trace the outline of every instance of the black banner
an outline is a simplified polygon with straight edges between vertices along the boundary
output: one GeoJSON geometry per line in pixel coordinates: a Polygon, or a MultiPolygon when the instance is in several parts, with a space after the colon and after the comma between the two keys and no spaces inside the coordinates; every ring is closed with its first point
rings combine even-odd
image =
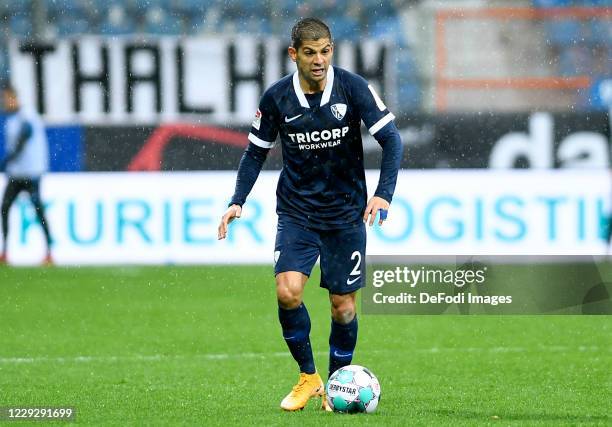
{"type": "Polygon", "coordinates": [[[605,167],[610,164],[610,128],[608,115],[604,113],[534,113],[502,114],[484,113],[480,114],[458,114],[416,117],[405,117],[399,120],[398,126],[402,132],[403,141],[410,154],[402,166],[409,168],[524,168],[605,167]]]}
{"type": "MultiPolygon", "coordinates": [[[[405,147],[402,168],[420,169],[441,168],[604,168],[610,166],[610,130],[608,114],[592,113],[553,114],[549,113],[499,114],[482,114],[418,115],[399,117],[396,122],[405,147]]],[[[229,127],[206,125],[169,124],[156,127],[119,126],[115,127],[87,127],[85,133],[86,171],[165,170],[236,170],[243,151],[247,144],[248,127],[229,127]]],[[[364,134],[365,167],[369,169],[378,169],[382,150],[369,134],[364,134]]],[[[282,165],[280,147],[276,147],[271,151],[264,169],[279,169],[282,165]]]]}
{"type": "MultiPolygon", "coordinates": [[[[236,170],[244,150],[248,144],[248,129],[212,127],[189,125],[165,125],[158,127],[88,127],[85,132],[86,146],[85,171],[185,171],[208,170],[236,170]]],[[[280,150],[274,149],[270,154],[263,169],[280,169],[282,165],[280,150]]]]}

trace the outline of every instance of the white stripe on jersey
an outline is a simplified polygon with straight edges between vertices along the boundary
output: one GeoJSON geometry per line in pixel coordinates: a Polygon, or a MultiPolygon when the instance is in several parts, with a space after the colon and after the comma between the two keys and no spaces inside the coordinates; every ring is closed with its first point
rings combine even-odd
{"type": "MultiPolygon", "coordinates": [[[[320,103],[320,107],[326,105],[330,100],[334,82],[334,70],[332,65],[330,65],[327,70],[326,85],[323,92],[320,103]]],[[[293,75],[293,84],[294,90],[301,106],[305,108],[311,108],[302,89],[299,82],[299,76],[297,70],[293,75]]]]}
{"type": "Polygon", "coordinates": [[[310,107],[306,98],[303,91],[302,90],[299,81],[298,71],[296,71],[293,76],[293,84],[294,90],[301,106],[305,108],[310,108],[310,107]]]}
{"type": "Polygon", "coordinates": [[[386,106],[382,100],[378,95],[377,93],[371,85],[368,85],[368,87],[373,96],[377,106],[378,107],[380,111],[384,111],[387,107],[386,106]]]}
{"type": "Polygon", "coordinates": [[[251,133],[249,133],[248,138],[249,141],[258,146],[262,148],[271,148],[274,146],[274,142],[269,142],[261,139],[251,133]]]}
{"type": "Polygon", "coordinates": [[[390,112],[382,118],[376,123],[371,127],[369,128],[369,132],[372,136],[375,134],[387,124],[392,121],[396,117],[390,112]]]}
{"type": "Polygon", "coordinates": [[[327,74],[326,85],[320,102],[320,106],[324,106],[325,105],[329,102],[334,82],[334,70],[332,65],[331,64],[328,68],[327,74]]]}

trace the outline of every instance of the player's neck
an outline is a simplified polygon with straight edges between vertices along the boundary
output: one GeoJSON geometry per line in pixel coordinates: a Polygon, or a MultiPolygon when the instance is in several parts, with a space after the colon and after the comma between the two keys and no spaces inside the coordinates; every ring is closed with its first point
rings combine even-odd
{"type": "Polygon", "coordinates": [[[299,77],[300,86],[304,94],[312,94],[322,92],[325,88],[327,81],[327,75],[323,80],[316,82],[312,82],[305,79],[300,75],[298,75],[299,77]]]}

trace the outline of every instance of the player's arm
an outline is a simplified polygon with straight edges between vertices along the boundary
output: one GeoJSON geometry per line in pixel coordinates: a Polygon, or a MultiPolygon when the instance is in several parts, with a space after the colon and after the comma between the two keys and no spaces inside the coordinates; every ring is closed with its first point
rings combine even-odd
{"type": "Polygon", "coordinates": [[[378,222],[380,226],[386,218],[386,213],[390,206],[395,188],[403,150],[400,135],[393,121],[395,117],[387,108],[373,87],[364,79],[355,75],[350,75],[350,82],[352,98],[364,123],[370,133],[378,142],[383,150],[380,175],[378,185],[373,197],[369,200],[362,218],[371,225],[374,223],[377,211],[381,213],[378,222]]]}
{"type": "Polygon", "coordinates": [[[228,225],[235,219],[241,216],[242,205],[244,204],[248,195],[252,189],[262,168],[268,153],[271,149],[260,147],[250,142],[241,159],[238,170],[236,184],[234,194],[228,207],[221,220],[218,230],[218,239],[226,238],[228,225]]]}
{"type": "Polygon", "coordinates": [[[32,125],[28,122],[24,122],[20,131],[17,143],[13,151],[6,156],[0,163],[0,171],[4,171],[8,163],[9,163],[13,160],[19,156],[25,147],[26,141],[31,137],[32,133],[32,125]]]}
{"type": "Polygon", "coordinates": [[[222,217],[218,230],[218,239],[224,239],[227,235],[228,226],[235,219],[241,217],[242,206],[245,202],[257,179],[267,156],[275,141],[278,133],[278,111],[271,95],[268,90],[262,97],[260,105],[248,136],[250,142],[241,159],[238,170],[235,190],[228,208],[222,217]]]}
{"type": "Polygon", "coordinates": [[[369,225],[373,224],[377,212],[381,211],[378,224],[381,225],[386,218],[386,211],[388,211],[394,193],[403,152],[403,148],[400,135],[394,123],[390,122],[374,135],[375,138],[381,146],[383,151],[382,156],[379,180],[374,196],[370,199],[364,213],[364,221],[369,221],[369,225]]]}

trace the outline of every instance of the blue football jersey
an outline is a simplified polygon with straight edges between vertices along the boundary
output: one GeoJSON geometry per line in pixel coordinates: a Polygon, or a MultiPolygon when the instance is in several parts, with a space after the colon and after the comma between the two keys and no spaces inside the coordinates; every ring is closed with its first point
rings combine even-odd
{"type": "Polygon", "coordinates": [[[363,161],[363,147],[360,128],[362,120],[372,136],[393,121],[394,117],[372,87],[362,77],[337,67],[329,66],[325,91],[306,96],[300,86],[297,71],[273,84],[263,95],[248,138],[253,144],[265,148],[273,147],[278,135],[282,145],[283,166],[277,186],[277,214],[287,215],[310,227],[323,230],[348,228],[361,220],[367,201],[367,194],[363,161]]]}

